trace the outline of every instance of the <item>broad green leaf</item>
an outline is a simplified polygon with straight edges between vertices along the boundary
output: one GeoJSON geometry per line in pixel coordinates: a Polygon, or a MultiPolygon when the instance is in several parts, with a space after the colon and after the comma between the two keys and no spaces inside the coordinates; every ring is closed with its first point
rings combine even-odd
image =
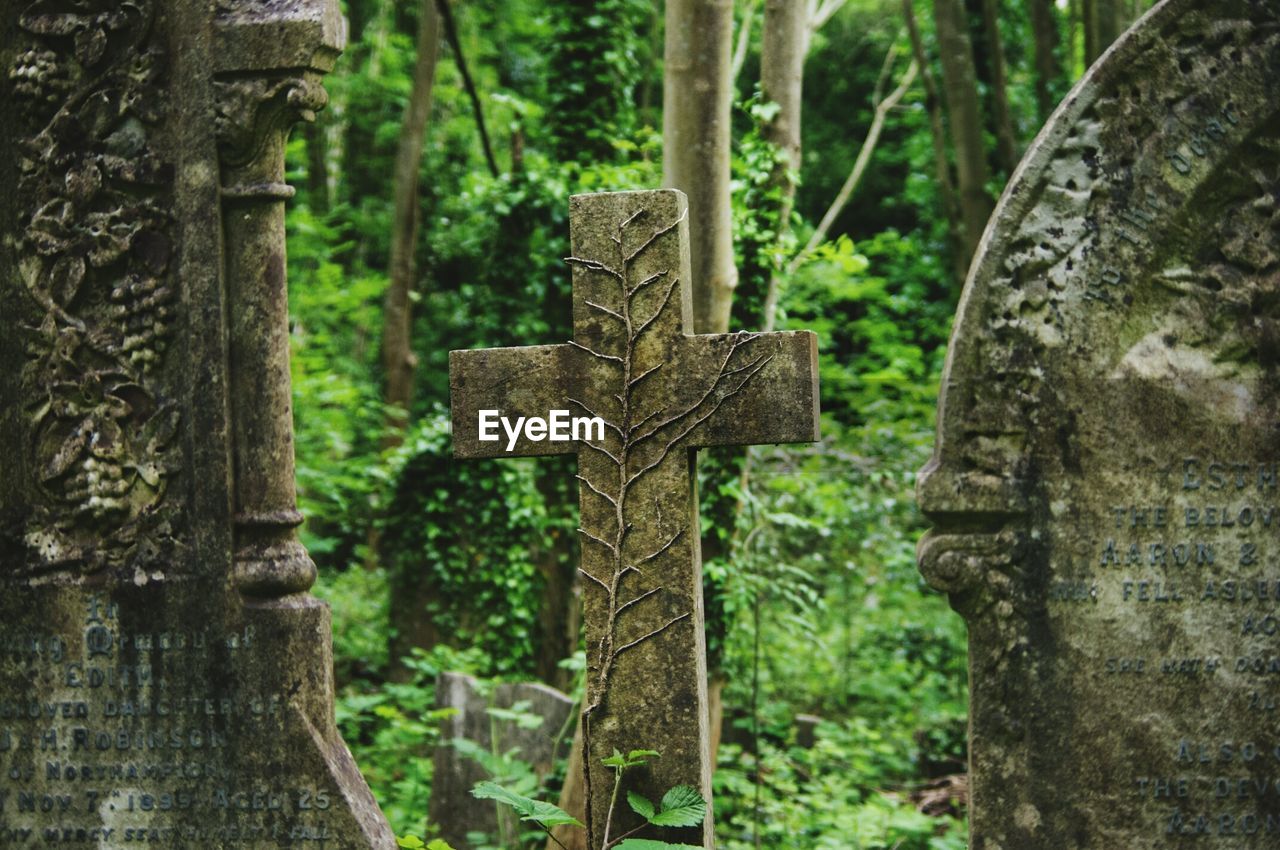
{"type": "MultiPolygon", "coordinates": [[[[397,846],[406,850],[422,850],[427,846],[423,844],[421,839],[415,836],[397,837],[397,846]]],[[[431,848],[431,850],[436,850],[436,848],[431,848]]]]}
{"type": "Polygon", "coordinates": [[[434,839],[426,846],[426,850],[454,850],[454,848],[442,839],[434,839]]]}
{"type": "Polygon", "coordinates": [[[658,826],[681,827],[691,827],[701,824],[706,814],[706,803],[698,791],[691,786],[684,785],[674,787],[663,797],[660,813],[648,818],[651,823],[658,826]]]}
{"type": "Polygon", "coordinates": [[[472,795],[480,799],[491,799],[509,806],[525,821],[534,821],[546,827],[569,825],[583,826],[580,822],[558,807],[550,803],[539,801],[517,794],[490,781],[484,781],[477,784],[471,791],[472,795]]]}
{"type": "Polygon", "coordinates": [[[614,850],[705,850],[705,848],[693,845],[678,844],[648,839],[628,839],[615,846],[614,850]]]}
{"type": "Polygon", "coordinates": [[[568,825],[583,827],[582,823],[557,806],[548,802],[540,801],[533,801],[533,811],[526,815],[522,816],[522,820],[535,821],[546,827],[552,827],[568,825]]]}
{"type": "Polygon", "coordinates": [[[643,796],[634,792],[628,792],[627,796],[628,802],[632,809],[647,820],[649,820],[655,815],[655,808],[653,803],[643,796]]]}
{"type": "Polygon", "coordinates": [[[645,749],[637,749],[629,752],[627,756],[628,761],[635,762],[638,760],[650,758],[659,758],[660,754],[658,751],[645,749]]]}

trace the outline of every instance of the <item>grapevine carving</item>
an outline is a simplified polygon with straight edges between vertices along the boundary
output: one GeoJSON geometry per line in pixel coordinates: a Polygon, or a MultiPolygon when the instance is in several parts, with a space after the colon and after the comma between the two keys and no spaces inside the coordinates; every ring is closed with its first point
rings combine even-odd
{"type": "Polygon", "coordinates": [[[20,223],[11,240],[19,288],[29,297],[28,361],[21,375],[34,469],[41,498],[25,531],[28,570],[93,572],[116,566],[151,567],[168,558],[173,546],[170,514],[160,507],[174,467],[166,454],[177,432],[179,413],[164,396],[159,375],[177,314],[171,270],[172,170],[155,152],[150,137],[165,111],[162,81],[166,59],[151,39],[155,15],[153,1],[41,0],[29,6],[17,24],[31,39],[8,72],[23,126],[19,158],[20,223]]]}

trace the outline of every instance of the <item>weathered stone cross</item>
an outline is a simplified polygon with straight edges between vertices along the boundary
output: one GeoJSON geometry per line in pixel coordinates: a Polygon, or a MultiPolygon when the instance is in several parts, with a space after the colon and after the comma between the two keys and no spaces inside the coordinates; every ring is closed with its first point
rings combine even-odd
{"type": "MultiPolygon", "coordinates": [[[[624,803],[608,822],[613,775],[600,761],[616,750],[655,749],[663,756],[631,776],[627,787],[655,800],[676,784],[694,785],[710,800],[710,765],[699,528],[693,450],[707,446],[809,441],[818,439],[816,339],[811,332],[692,335],[686,200],[677,190],[576,196],[571,200],[574,338],[569,344],[452,352],[450,359],[454,453],[460,457],[578,454],[588,680],[583,720],[589,847],[599,847],[639,824],[624,803]],[[571,421],[599,418],[593,428],[580,421],[575,441],[571,421]]],[[[713,846],[710,815],[701,829],[666,838],[713,846]]]]}

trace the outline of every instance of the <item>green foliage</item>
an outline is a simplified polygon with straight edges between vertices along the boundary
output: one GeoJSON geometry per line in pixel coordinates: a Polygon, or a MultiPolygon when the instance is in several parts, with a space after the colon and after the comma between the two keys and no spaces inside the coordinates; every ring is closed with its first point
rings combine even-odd
{"type": "Polygon", "coordinates": [[[490,799],[511,807],[523,821],[530,821],[548,829],[563,825],[584,826],[580,822],[555,805],[542,801],[535,800],[512,792],[491,781],[481,781],[472,790],[472,795],[480,799],[490,799]]]}
{"type": "Polygon", "coordinates": [[[539,541],[547,538],[548,520],[546,506],[537,489],[531,460],[507,460],[478,464],[455,461],[452,456],[447,415],[439,413],[415,425],[398,455],[403,465],[394,473],[395,491],[385,511],[382,545],[390,575],[392,619],[403,627],[424,630],[393,637],[394,645],[407,653],[410,636],[448,643],[465,634],[467,644],[483,651],[496,665],[484,673],[527,671],[532,666],[540,579],[535,565],[539,541]]]}
{"type": "Polygon", "coordinates": [[[681,785],[673,788],[664,795],[659,807],[655,807],[653,803],[638,793],[629,792],[627,797],[630,807],[653,825],[668,827],[695,827],[702,823],[706,814],[707,805],[698,790],[691,786],[681,785]]]}
{"type": "MultiPolygon", "coordinates": [[[[763,328],[765,302],[771,278],[782,268],[796,249],[796,238],[790,221],[782,221],[783,187],[775,178],[775,172],[786,163],[785,152],[764,138],[761,129],[779,113],[777,104],[761,102],[759,92],[740,109],[750,120],[734,148],[733,167],[733,219],[736,263],[740,273],[732,310],[733,328],[755,330],[763,328]]],[[[798,182],[800,176],[788,171],[788,180],[798,182]]]]}
{"type": "Polygon", "coordinates": [[[397,837],[397,846],[406,850],[455,850],[447,843],[440,839],[436,839],[424,844],[422,840],[414,836],[397,837]]]}
{"type": "Polygon", "coordinates": [[[409,677],[406,682],[377,685],[358,679],[339,694],[336,710],[338,726],[370,785],[377,790],[379,803],[396,833],[424,834],[427,830],[425,819],[432,778],[432,751],[440,742],[440,725],[454,710],[435,708],[435,679],[442,670],[466,670],[478,664],[476,653],[460,654],[443,647],[431,653],[418,653],[405,662],[409,677]]]}
{"type": "MultiPolygon", "coordinates": [[[[707,803],[698,790],[690,786],[677,786],[667,791],[658,807],[638,793],[628,792],[627,799],[630,807],[650,824],[659,827],[697,827],[706,817],[707,803]]],[[[479,799],[491,799],[511,808],[523,821],[532,822],[549,834],[553,828],[560,826],[574,826],[586,829],[584,825],[557,806],[524,795],[499,782],[481,781],[471,791],[479,799]]],[[[611,756],[602,759],[603,764],[613,769],[615,777],[609,820],[619,803],[619,793],[627,769],[641,766],[661,755],[657,750],[635,749],[624,754],[615,749],[611,756]]],[[[683,844],[673,844],[655,840],[627,838],[621,841],[606,834],[601,850],[630,847],[635,850],[700,850],[683,844]]]]}
{"type": "Polygon", "coordinates": [[[621,152],[614,140],[631,136],[637,127],[636,98],[643,68],[652,67],[649,42],[643,37],[645,28],[656,15],[652,6],[644,0],[594,0],[573,2],[554,0],[549,5],[556,20],[558,36],[552,41],[547,75],[551,102],[548,119],[554,151],[561,160],[587,164],[614,160],[621,152]]]}
{"type": "Polygon", "coordinates": [[[853,847],[874,850],[961,850],[967,845],[962,822],[921,815],[902,791],[876,791],[866,784],[865,765],[856,751],[848,748],[849,737],[833,739],[821,733],[813,751],[764,742],[758,758],[731,745],[722,749],[721,764],[715,776],[719,846],[722,850],[744,850],[757,846],[786,848],[790,850],[846,850],[853,847]],[[754,843],[758,831],[761,844],[754,843]]]}
{"type": "Polygon", "coordinates": [[[938,374],[950,325],[951,303],[931,282],[946,279],[937,255],[925,253],[918,242],[889,230],[858,246],[845,235],[820,247],[812,259],[801,268],[784,294],[788,327],[809,327],[819,335],[822,409],[849,425],[873,421],[927,421],[932,415],[938,374]]]}

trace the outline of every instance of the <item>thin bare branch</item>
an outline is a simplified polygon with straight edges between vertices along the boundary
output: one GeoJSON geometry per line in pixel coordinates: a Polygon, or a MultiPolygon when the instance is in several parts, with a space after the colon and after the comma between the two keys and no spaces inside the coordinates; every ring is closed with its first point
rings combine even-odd
{"type": "Polygon", "coordinates": [[[625,318],[617,312],[609,308],[595,302],[584,299],[584,303],[588,306],[596,309],[608,315],[621,322],[625,323],[625,318]]]}
{"type": "Polygon", "coordinates": [[[629,381],[628,388],[633,387],[639,383],[645,378],[661,369],[663,365],[661,362],[656,365],[646,370],[639,375],[633,378],[629,381]]]}
{"type": "Polygon", "coordinates": [[[616,464],[614,465],[622,466],[622,461],[615,455],[607,449],[602,446],[597,445],[587,441],[582,441],[581,445],[586,448],[594,450],[606,456],[616,464]]]}
{"type": "Polygon", "coordinates": [[[676,623],[681,621],[690,617],[690,613],[687,612],[674,618],[663,625],[638,639],[630,642],[618,648],[613,654],[614,659],[618,658],[621,654],[627,650],[635,647],[646,641],[659,635],[676,623]]]}
{"type": "Polygon", "coordinates": [[[656,551],[636,562],[637,565],[646,563],[660,556],[672,547],[675,543],[683,534],[685,529],[682,527],[664,544],[656,551]]]}
{"type": "Polygon", "coordinates": [[[664,270],[650,275],[644,279],[631,290],[628,294],[629,297],[632,297],[640,292],[644,288],[650,285],[656,281],[664,277],[668,274],[668,270],[664,270]]]}
{"type": "Polygon", "coordinates": [[[787,268],[788,274],[793,274],[827,237],[829,231],[835,220],[843,210],[862,178],[877,145],[889,111],[897,106],[914,81],[920,66],[913,60],[905,73],[900,85],[887,97],[877,105],[873,121],[850,174],[818,226],[802,250],[792,259],[787,268]]]}
{"type": "Polygon", "coordinates": [[[638,339],[662,314],[670,302],[673,293],[679,282],[679,277],[673,279],[661,303],[656,312],[641,324],[636,330],[632,339],[638,339]]]}
{"type": "MultiPolygon", "coordinates": [[[[661,422],[653,426],[649,431],[634,438],[631,445],[634,447],[645,440],[649,439],[662,430],[694,412],[708,400],[719,386],[734,355],[743,345],[754,340],[758,335],[744,332],[736,335],[720,365],[715,379],[711,382],[702,396],[693,404],[680,413],[671,415],[661,422]]],[[[733,372],[742,371],[738,369],[733,372]]]]}
{"type": "Polygon", "coordinates": [[[848,0],[825,0],[812,14],[810,20],[810,32],[815,33],[821,29],[845,4],[848,0]]]}
{"type": "Polygon", "coordinates": [[[600,359],[616,362],[620,364],[624,362],[622,358],[598,352],[589,347],[576,342],[571,339],[568,344],[584,351],[600,359]]]}
{"type": "Polygon", "coordinates": [[[587,531],[584,528],[580,527],[576,530],[590,540],[606,548],[615,553],[617,552],[616,546],[601,538],[587,531]]]}
{"type": "MultiPolygon", "coordinates": [[[[657,458],[642,468],[627,480],[628,487],[634,483],[643,475],[660,465],[675,445],[679,444],[694,430],[705,422],[718,411],[725,401],[738,394],[755,375],[772,359],[773,355],[756,359],[753,363],[753,368],[743,378],[734,389],[718,397],[710,410],[698,417],[676,436],[669,441],[659,454],[657,458]]],[[[698,408],[696,406],[681,416],[685,416],[698,408]]]]}
{"type": "MultiPolygon", "coordinates": [[[[614,431],[620,438],[625,440],[625,436],[620,428],[614,425],[590,407],[581,401],[571,397],[566,399],[571,403],[576,405],[591,417],[600,419],[606,427],[614,431]]],[[[615,398],[619,397],[615,395],[615,398]]]]}
{"type": "Polygon", "coordinates": [[[674,221],[656,231],[628,255],[624,259],[628,264],[646,250],[658,240],[678,227],[685,219],[687,211],[681,213],[674,221]]]}
{"type": "Polygon", "coordinates": [[[566,263],[579,265],[588,269],[605,273],[615,278],[620,282],[625,281],[622,273],[598,261],[575,257],[567,257],[563,259],[566,263]]]}
{"type": "Polygon", "coordinates": [[[579,474],[575,476],[578,480],[584,484],[592,491],[616,508],[618,502],[613,498],[599,489],[583,476],[579,474]]]}
{"type": "Polygon", "coordinates": [[[578,572],[588,579],[589,579],[599,585],[608,593],[610,590],[609,586],[603,581],[590,573],[584,569],[579,568],[578,572]]]}
{"type": "Polygon", "coordinates": [[[748,51],[759,0],[750,0],[744,12],[739,28],[731,63],[730,80],[736,80],[740,75],[745,62],[748,51]]]}
{"type": "Polygon", "coordinates": [[[663,590],[659,587],[646,592],[619,607],[616,614],[620,615],[626,610],[663,590]]]}

